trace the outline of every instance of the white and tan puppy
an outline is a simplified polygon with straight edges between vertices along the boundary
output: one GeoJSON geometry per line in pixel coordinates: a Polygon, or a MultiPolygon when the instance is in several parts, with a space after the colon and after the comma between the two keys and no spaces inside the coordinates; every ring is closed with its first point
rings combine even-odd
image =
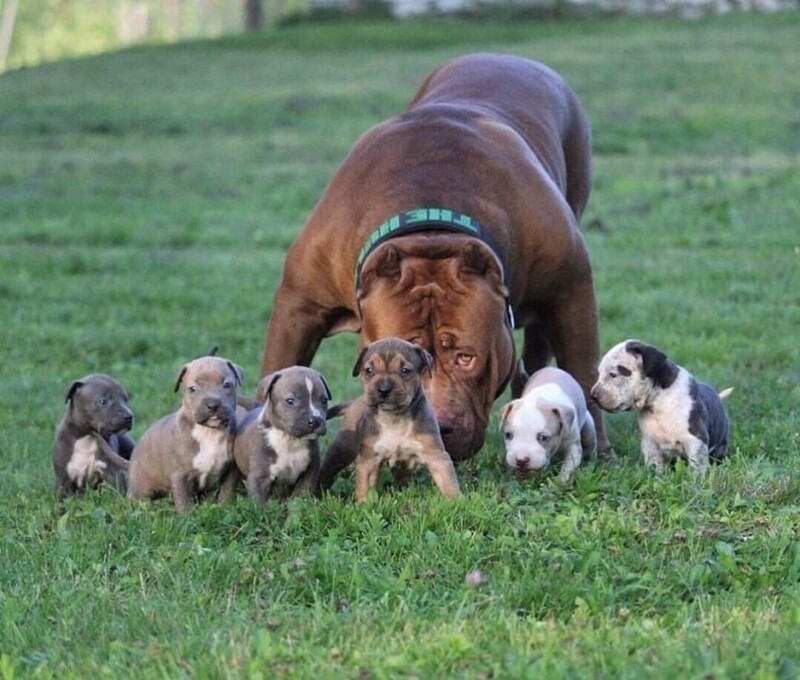
{"type": "Polygon", "coordinates": [[[593,454],[596,450],[597,438],[593,419],[587,408],[583,391],[577,382],[569,373],[554,367],[545,367],[534,373],[527,381],[521,397],[506,404],[501,413],[501,428],[505,442],[507,465],[522,476],[532,471],[546,468],[554,458],[559,457],[563,459],[559,477],[562,482],[568,481],[574,470],[581,464],[583,457],[593,454]]]}
{"type": "MultiPolygon", "coordinates": [[[[184,365],[176,378],[175,391],[183,387],[183,401],[179,409],[150,426],[135,447],[131,457],[129,487],[129,497],[133,499],[150,498],[172,495],[177,512],[184,513],[190,511],[197,494],[216,490],[233,468],[233,435],[236,424],[236,388],[243,380],[243,372],[240,367],[223,358],[206,356],[194,360],[184,365]]],[[[226,499],[220,493],[220,500],[226,499]]]]}
{"type": "Polygon", "coordinates": [[[661,473],[666,463],[680,457],[685,458],[696,473],[703,474],[707,469],[710,460],[720,462],[727,454],[730,427],[727,414],[722,400],[730,393],[730,389],[719,393],[710,386],[697,380],[686,370],[672,361],[656,347],[630,338],[620,343],[607,352],[599,366],[599,377],[591,392],[594,401],[608,412],[636,411],[642,439],[641,448],[645,462],[661,473]]]}

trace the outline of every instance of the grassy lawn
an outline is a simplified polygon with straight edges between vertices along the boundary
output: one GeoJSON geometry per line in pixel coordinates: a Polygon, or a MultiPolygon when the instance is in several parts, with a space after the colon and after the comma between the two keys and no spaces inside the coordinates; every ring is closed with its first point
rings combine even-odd
{"type": "MultiPolygon", "coordinates": [[[[0,678],[36,677],[601,678],[797,678],[800,671],[800,407],[800,16],[735,16],[693,23],[624,21],[512,25],[442,22],[295,27],[262,36],[131,51],[4,74],[0,79],[0,582],[0,678]],[[581,98],[594,128],[595,181],[584,227],[596,271],[603,350],[629,336],[655,343],[705,381],[736,388],[727,402],[734,426],[730,459],[698,482],[682,464],[659,479],[642,466],[633,416],[607,418],[619,465],[588,464],[564,487],[551,471],[521,484],[503,468],[501,439],[494,424],[481,453],[457,469],[465,496],[456,502],[443,501],[423,474],[406,491],[387,491],[362,507],[351,504],[352,476],[344,475],[322,502],[201,504],[189,517],[177,517],[169,503],[134,504],[106,489],[58,504],[53,487],[50,447],[69,381],[93,371],[111,372],[130,389],[137,435],[178,403],[171,386],[182,363],[215,345],[247,371],[246,392],[255,388],[264,332],[286,249],[354,139],[372,124],[402,109],[426,73],[449,57],[480,49],[534,56],[563,72],[581,98]]],[[[351,372],[356,337],[343,335],[325,342],[315,361],[339,401],[360,392],[351,372]]]]}

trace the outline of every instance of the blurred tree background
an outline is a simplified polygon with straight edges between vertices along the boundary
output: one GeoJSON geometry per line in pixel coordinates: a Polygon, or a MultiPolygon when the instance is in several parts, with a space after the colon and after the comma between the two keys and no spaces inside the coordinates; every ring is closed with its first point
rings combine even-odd
{"type": "Polygon", "coordinates": [[[307,10],[309,0],[0,0],[0,70],[31,66],[46,61],[102,52],[141,42],[168,42],[187,39],[213,37],[274,24],[282,17],[307,10]]]}

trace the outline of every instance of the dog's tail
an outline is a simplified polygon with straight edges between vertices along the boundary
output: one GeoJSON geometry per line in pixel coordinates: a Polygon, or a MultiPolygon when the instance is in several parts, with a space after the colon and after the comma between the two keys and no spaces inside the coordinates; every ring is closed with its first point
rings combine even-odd
{"type": "Polygon", "coordinates": [[[353,400],[341,403],[328,408],[326,418],[328,420],[341,416],[344,412],[353,402],[353,400]]]}
{"type": "Polygon", "coordinates": [[[731,387],[725,389],[718,393],[718,396],[723,400],[729,396],[733,390],[735,388],[731,387]]]}

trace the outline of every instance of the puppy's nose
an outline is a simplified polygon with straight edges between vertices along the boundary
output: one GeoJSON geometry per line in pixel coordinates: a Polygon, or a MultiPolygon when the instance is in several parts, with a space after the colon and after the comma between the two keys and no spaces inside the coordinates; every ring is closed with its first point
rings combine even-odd
{"type": "Polygon", "coordinates": [[[219,410],[220,406],[220,402],[215,400],[216,401],[212,401],[206,402],[206,407],[211,413],[215,413],[219,410]]]}
{"type": "Polygon", "coordinates": [[[133,416],[131,415],[126,415],[124,418],[123,422],[126,428],[130,429],[132,427],[133,421],[133,416]]]}
{"type": "Polygon", "coordinates": [[[380,396],[384,398],[388,396],[392,391],[393,387],[391,383],[387,382],[378,384],[377,390],[380,396]]]}
{"type": "Polygon", "coordinates": [[[322,424],[323,420],[320,416],[310,416],[308,419],[308,425],[310,429],[316,429],[322,424]]]}
{"type": "Polygon", "coordinates": [[[521,469],[525,469],[530,461],[530,457],[519,457],[515,459],[516,466],[521,469]]]}

